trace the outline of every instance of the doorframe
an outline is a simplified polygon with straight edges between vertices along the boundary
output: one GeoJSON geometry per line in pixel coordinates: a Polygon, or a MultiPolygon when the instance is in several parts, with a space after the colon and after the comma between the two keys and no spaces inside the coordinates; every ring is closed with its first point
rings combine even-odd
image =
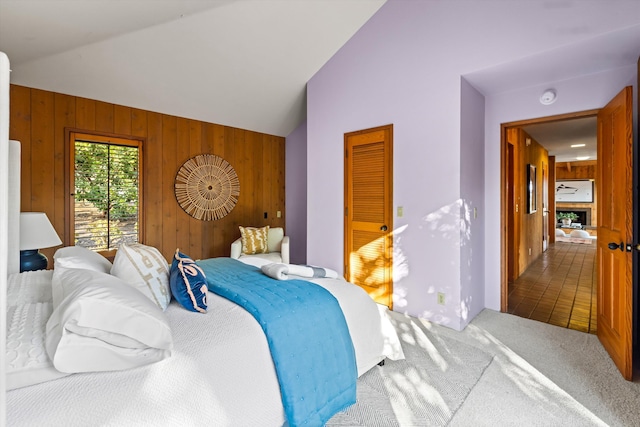
{"type": "Polygon", "coordinates": [[[555,122],[581,118],[597,116],[600,109],[592,109],[583,111],[510,122],[502,123],[500,131],[500,225],[501,234],[500,237],[500,297],[501,295],[500,308],[500,312],[508,312],[508,264],[509,260],[508,235],[509,231],[508,224],[508,212],[507,175],[507,154],[506,150],[507,138],[507,130],[510,128],[520,127],[528,125],[555,122]]]}

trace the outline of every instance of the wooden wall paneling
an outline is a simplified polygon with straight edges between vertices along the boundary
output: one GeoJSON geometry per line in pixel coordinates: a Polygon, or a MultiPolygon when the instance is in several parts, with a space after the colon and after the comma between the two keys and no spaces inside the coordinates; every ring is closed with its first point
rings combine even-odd
{"type": "MultiPolygon", "coordinates": [[[[147,138],[148,132],[148,115],[146,111],[132,108],[131,110],[130,117],[131,124],[130,125],[131,131],[131,135],[136,137],[147,138]]],[[[143,145],[143,152],[144,150],[144,143],[143,145]]]]}
{"type": "Polygon", "coordinates": [[[10,139],[21,141],[21,211],[31,211],[31,89],[20,86],[10,85],[10,139]]]}
{"type": "Polygon", "coordinates": [[[66,207],[66,182],[65,163],[67,159],[68,150],[65,132],[65,128],[75,128],[75,110],[76,104],[74,96],[59,94],[55,94],[55,129],[54,136],[55,146],[54,151],[55,155],[54,176],[54,197],[55,201],[54,216],[51,220],[61,239],[64,243],[65,237],[65,229],[66,221],[65,217],[66,207]]]}
{"type": "Polygon", "coordinates": [[[269,224],[269,218],[264,219],[264,212],[268,214],[262,190],[264,182],[263,155],[261,143],[261,137],[259,140],[255,132],[248,131],[244,131],[244,140],[246,149],[244,151],[247,167],[245,171],[251,190],[251,199],[249,199],[250,209],[250,217],[259,219],[258,225],[264,226],[269,224]]]}
{"type": "Polygon", "coordinates": [[[522,176],[526,181],[526,169],[529,164],[536,166],[536,182],[537,194],[536,213],[527,214],[527,197],[525,192],[523,195],[523,224],[521,238],[523,245],[521,245],[521,255],[520,273],[524,272],[532,262],[536,260],[542,253],[542,236],[543,232],[542,223],[543,219],[542,204],[542,167],[543,163],[548,164],[548,153],[540,144],[523,131],[521,129],[520,141],[523,147],[524,157],[523,165],[525,170],[522,176]],[[530,144],[527,146],[526,140],[530,140],[530,144]]]}
{"type": "Polygon", "coordinates": [[[162,175],[160,191],[162,195],[162,247],[161,251],[167,259],[171,258],[177,246],[177,205],[173,188],[174,181],[177,170],[176,160],[177,152],[177,118],[173,116],[162,115],[162,139],[161,143],[162,153],[162,161],[161,165],[162,175]]]}
{"type": "Polygon", "coordinates": [[[116,125],[116,129],[123,127],[129,127],[131,136],[137,137],[143,139],[142,148],[142,155],[143,181],[143,193],[141,214],[139,216],[139,233],[141,242],[147,242],[146,214],[148,210],[146,204],[146,197],[148,193],[150,184],[147,181],[148,170],[150,166],[147,161],[147,149],[148,143],[147,139],[148,133],[148,127],[147,112],[143,110],[125,107],[129,109],[129,119],[123,111],[118,112],[118,109],[115,110],[116,117],[121,117],[122,121],[118,120],[116,125]],[[130,123],[126,124],[128,120],[130,123]]]}
{"type": "MultiPolygon", "coordinates": [[[[189,255],[194,259],[203,258],[203,246],[202,242],[203,232],[203,222],[194,218],[189,215],[189,255]]],[[[197,155],[202,154],[202,122],[193,120],[189,120],[189,156],[190,158],[197,155]]]]}
{"type": "MultiPolygon", "coordinates": [[[[213,256],[230,256],[230,246],[233,241],[231,237],[233,230],[233,209],[228,215],[218,220],[211,222],[211,234],[214,238],[212,242],[213,256]]],[[[229,159],[228,152],[226,148],[226,138],[225,127],[214,123],[212,130],[212,143],[213,153],[228,162],[233,166],[229,159]]]]}
{"type": "Polygon", "coordinates": [[[262,164],[260,169],[263,176],[262,180],[261,197],[264,209],[268,214],[267,224],[273,227],[277,227],[276,207],[277,203],[274,197],[273,185],[277,181],[277,177],[273,173],[274,162],[271,141],[268,135],[259,135],[262,154],[262,164]]]}
{"type": "Polygon", "coordinates": [[[162,249],[163,236],[162,217],[162,167],[163,157],[162,146],[163,126],[162,115],[154,112],[147,112],[147,119],[148,130],[147,137],[147,143],[145,147],[144,197],[145,209],[145,234],[146,244],[157,248],[166,256],[162,249]]]}
{"type": "MultiPolygon", "coordinates": [[[[243,186],[242,180],[240,179],[240,193],[238,202],[234,208],[227,217],[228,217],[225,223],[225,227],[227,232],[226,237],[226,241],[229,246],[225,254],[230,254],[230,244],[240,236],[238,225],[246,225],[241,217],[242,208],[240,206],[244,191],[246,190],[243,186]]],[[[225,159],[234,169],[239,178],[240,178],[239,162],[238,159],[241,155],[235,145],[234,134],[234,129],[229,127],[224,127],[224,147],[225,159]]]]}
{"type": "MultiPolygon", "coordinates": [[[[213,221],[202,221],[202,258],[209,258],[214,256],[214,226],[213,221]]],[[[201,152],[197,154],[214,154],[214,128],[213,124],[203,122],[201,130],[201,152]]]]}
{"type": "Polygon", "coordinates": [[[96,130],[95,125],[96,101],[84,98],[79,98],[79,96],[76,100],[76,127],[80,129],[93,131],[96,130]]]}
{"type": "Polygon", "coordinates": [[[176,218],[176,248],[180,248],[182,252],[192,256],[189,250],[190,222],[189,220],[190,216],[179,206],[175,198],[174,186],[176,173],[183,163],[190,158],[190,142],[189,135],[190,131],[188,119],[181,118],[177,118],[177,134],[175,162],[174,167],[176,171],[173,176],[170,185],[171,192],[173,197],[173,202],[175,206],[176,218]]]}
{"type": "Polygon", "coordinates": [[[519,246],[518,252],[519,256],[518,263],[518,275],[522,274],[526,269],[528,256],[528,243],[526,239],[526,225],[527,207],[526,184],[526,168],[527,162],[525,142],[521,130],[517,129],[517,149],[516,153],[517,179],[516,186],[517,198],[519,202],[519,213],[518,217],[519,225],[518,230],[519,234],[518,238],[519,246]]]}
{"type": "Polygon", "coordinates": [[[31,130],[31,165],[32,171],[31,196],[32,210],[46,213],[49,218],[53,218],[54,195],[54,181],[53,166],[55,158],[54,153],[54,98],[53,93],[34,89],[31,96],[31,109],[32,113],[31,130]]]}
{"type": "Polygon", "coordinates": [[[285,141],[283,138],[272,137],[274,140],[276,145],[275,149],[278,162],[274,170],[278,178],[276,183],[277,189],[278,209],[281,210],[280,226],[284,227],[286,223],[286,207],[285,192],[286,174],[285,141]]]}
{"type": "Polygon", "coordinates": [[[22,211],[40,210],[46,212],[60,235],[64,235],[65,213],[65,128],[73,128],[89,132],[95,131],[142,138],[144,201],[140,226],[143,243],[157,247],[169,260],[177,246],[188,248],[191,257],[229,256],[230,244],[239,236],[238,225],[255,226],[284,224],[284,218],[275,218],[275,211],[284,209],[284,138],[193,120],[178,118],[129,107],[115,105],[104,102],[11,85],[10,138],[22,141],[22,211]],[[173,185],[177,168],[187,159],[204,152],[221,156],[233,166],[240,179],[241,189],[240,199],[232,212],[221,220],[204,222],[196,220],[184,213],[175,200],[173,185]],[[262,217],[265,210],[269,216],[266,220],[262,217]]]}
{"type": "Polygon", "coordinates": [[[114,125],[113,132],[117,134],[124,135],[132,135],[132,110],[130,107],[126,107],[118,105],[115,105],[113,111],[114,121],[114,125]]]}
{"type": "Polygon", "coordinates": [[[109,133],[115,133],[114,114],[114,104],[107,103],[100,101],[95,101],[95,130],[100,132],[109,133]]]}
{"type": "Polygon", "coordinates": [[[556,168],[555,156],[549,156],[549,188],[548,192],[549,196],[549,228],[550,234],[549,239],[549,243],[555,243],[555,237],[556,219],[555,215],[556,209],[555,194],[556,168]]]}
{"type": "MultiPolygon", "coordinates": [[[[51,221],[55,218],[55,208],[54,185],[55,179],[54,170],[55,156],[54,125],[55,121],[54,94],[50,92],[33,89],[31,95],[31,110],[32,114],[31,127],[31,210],[37,212],[44,212],[51,221]]],[[[52,266],[52,256],[55,248],[42,249],[42,253],[49,258],[49,266],[52,266]]]]}

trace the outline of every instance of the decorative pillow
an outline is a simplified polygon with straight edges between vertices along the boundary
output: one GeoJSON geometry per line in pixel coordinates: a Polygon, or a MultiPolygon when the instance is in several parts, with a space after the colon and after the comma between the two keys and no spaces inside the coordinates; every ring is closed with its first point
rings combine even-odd
{"type": "Polygon", "coordinates": [[[190,258],[182,253],[177,249],[171,266],[170,281],[171,291],[174,297],[185,309],[196,312],[206,313],[207,309],[207,294],[208,290],[206,278],[201,268],[190,258]]]}
{"type": "Polygon", "coordinates": [[[137,289],[159,306],[162,310],[166,310],[171,300],[171,295],[169,281],[169,266],[166,260],[156,248],[139,244],[122,244],[116,254],[113,265],[111,269],[111,274],[123,280],[137,289]]]}
{"type": "Polygon", "coordinates": [[[135,289],[116,277],[107,274],[84,269],[64,269],[54,272],[53,286],[60,287],[59,292],[62,296],[62,302],[53,311],[46,325],[46,350],[54,366],[58,371],[70,373],[83,372],[124,370],[156,362],[170,356],[173,346],[171,330],[164,313],[151,301],[135,289]]]}
{"type": "Polygon", "coordinates": [[[59,268],[75,268],[86,269],[100,272],[109,273],[112,267],[111,262],[101,255],[84,247],[78,246],[69,246],[58,249],[54,255],[54,269],[59,268]]]}
{"type": "Polygon", "coordinates": [[[242,250],[244,254],[249,255],[267,253],[268,249],[268,239],[269,225],[261,228],[239,226],[241,234],[242,250]]]}

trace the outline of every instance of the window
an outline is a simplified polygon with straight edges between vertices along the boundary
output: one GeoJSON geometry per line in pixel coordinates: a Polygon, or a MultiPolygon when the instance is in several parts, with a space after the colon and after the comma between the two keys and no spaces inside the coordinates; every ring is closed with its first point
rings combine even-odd
{"type": "Polygon", "coordinates": [[[133,139],[110,137],[74,132],[70,132],[70,161],[71,169],[68,174],[70,194],[68,206],[70,211],[67,242],[101,252],[107,252],[117,248],[122,243],[132,243],[140,241],[142,202],[142,180],[141,153],[142,141],[133,139]]]}

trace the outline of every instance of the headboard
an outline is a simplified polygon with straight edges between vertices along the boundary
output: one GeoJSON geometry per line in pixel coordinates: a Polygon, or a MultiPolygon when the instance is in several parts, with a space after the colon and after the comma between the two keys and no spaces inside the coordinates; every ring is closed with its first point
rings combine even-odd
{"type": "MultiPolygon", "coordinates": [[[[10,238],[8,233],[10,228],[9,207],[11,198],[9,194],[10,185],[18,186],[17,192],[19,196],[19,183],[10,184],[10,175],[15,176],[10,168],[10,145],[8,140],[9,130],[9,97],[10,85],[9,81],[10,67],[6,53],[0,52],[0,414],[6,414],[6,401],[5,397],[6,383],[5,375],[6,363],[5,349],[6,345],[6,287],[9,264],[13,266],[13,257],[11,253],[14,249],[13,245],[9,245],[10,238]]],[[[19,220],[19,204],[18,206],[18,222],[19,220]]],[[[4,423],[4,419],[0,419],[0,423],[4,423]]],[[[13,219],[15,221],[14,215],[10,215],[13,219]]],[[[16,210],[12,206],[12,211],[16,210]]],[[[17,241],[13,243],[18,245],[17,241]]]]}

